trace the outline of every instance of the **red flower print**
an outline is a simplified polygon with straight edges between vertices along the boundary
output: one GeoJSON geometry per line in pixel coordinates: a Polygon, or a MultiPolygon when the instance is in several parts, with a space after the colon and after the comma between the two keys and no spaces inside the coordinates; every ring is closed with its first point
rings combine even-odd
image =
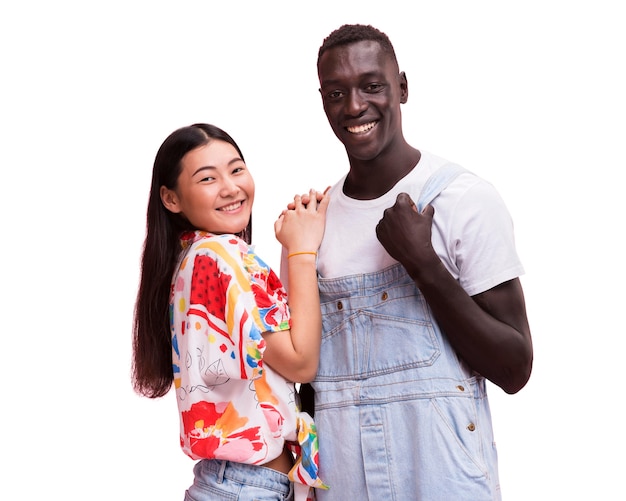
{"type": "Polygon", "coordinates": [[[191,451],[195,457],[225,459],[241,462],[245,462],[263,447],[258,426],[244,428],[249,419],[240,416],[231,403],[227,403],[222,413],[214,403],[202,401],[192,405],[189,411],[182,411],[183,428],[185,436],[189,438],[191,451]]]}
{"type": "Polygon", "coordinates": [[[284,289],[282,283],[274,271],[270,269],[267,279],[267,284],[266,288],[269,295],[277,294],[278,298],[281,299],[284,295],[283,293],[284,289]]]}
{"type": "Polygon", "coordinates": [[[254,294],[256,303],[259,308],[267,308],[273,305],[274,301],[269,297],[266,291],[261,288],[258,284],[252,282],[252,290],[254,294]]]}
{"type": "Polygon", "coordinates": [[[225,291],[231,279],[230,275],[220,273],[217,263],[214,259],[203,255],[199,255],[195,257],[191,284],[190,305],[197,304],[204,305],[210,314],[221,320],[225,320],[225,310],[226,296],[225,291]]]}

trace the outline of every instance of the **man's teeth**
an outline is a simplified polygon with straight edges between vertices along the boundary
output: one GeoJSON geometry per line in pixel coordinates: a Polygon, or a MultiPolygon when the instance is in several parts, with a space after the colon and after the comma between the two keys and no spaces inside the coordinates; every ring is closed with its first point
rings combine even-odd
{"type": "Polygon", "coordinates": [[[238,209],[241,205],[241,202],[238,202],[221,208],[218,210],[225,211],[229,211],[238,209]]]}
{"type": "Polygon", "coordinates": [[[351,133],[361,133],[366,132],[373,128],[376,124],[376,122],[371,122],[371,123],[355,126],[347,127],[347,130],[351,133]]]}

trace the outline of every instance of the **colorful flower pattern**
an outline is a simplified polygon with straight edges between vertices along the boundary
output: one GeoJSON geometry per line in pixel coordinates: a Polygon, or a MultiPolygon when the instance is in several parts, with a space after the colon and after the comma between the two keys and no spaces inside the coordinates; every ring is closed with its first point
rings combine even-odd
{"type": "Polygon", "coordinates": [[[184,234],[181,240],[183,255],[173,278],[170,305],[174,379],[181,424],[180,441],[183,451],[193,459],[224,459],[244,463],[261,465],[278,456],[287,442],[296,456],[296,464],[289,476],[293,481],[311,486],[326,488],[317,475],[317,438],[314,424],[308,415],[298,412],[294,385],[263,365],[264,340],[261,333],[290,329],[290,320],[286,293],[278,277],[254,252],[253,248],[234,235],[217,235],[196,231],[184,234]]]}

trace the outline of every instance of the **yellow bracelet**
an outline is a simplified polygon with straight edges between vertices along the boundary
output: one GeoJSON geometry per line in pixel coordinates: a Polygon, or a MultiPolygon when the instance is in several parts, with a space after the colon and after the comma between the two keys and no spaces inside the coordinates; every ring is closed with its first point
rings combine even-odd
{"type": "Polygon", "coordinates": [[[301,252],[296,252],[289,254],[288,254],[287,258],[291,258],[292,256],[306,254],[317,255],[317,252],[315,251],[303,251],[301,252]]]}

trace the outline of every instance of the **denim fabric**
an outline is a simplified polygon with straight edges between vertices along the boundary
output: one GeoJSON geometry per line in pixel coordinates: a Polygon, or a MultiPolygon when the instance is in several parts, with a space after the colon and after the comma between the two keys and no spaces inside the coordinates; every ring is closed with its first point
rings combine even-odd
{"type": "Polygon", "coordinates": [[[194,465],[194,483],[185,493],[184,501],[293,501],[293,485],[285,474],[279,472],[269,468],[227,461],[211,460],[204,459],[194,465]]]}
{"type": "Polygon", "coordinates": [[[423,187],[416,204],[417,210],[421,213],[426,205],[431,203],[449,184],[461,174],[469,171],[457,164],[451,163],[447,163],[442,166],[429,177],[423,187]]]}
{"type": "Polygon", "coordinates": [[[316,490],[317,500],[402,501],[492,501],[500,499],[496,452],[484,379],[474,374],[460,361],[435,322],[424,298],[399,263],[380,272],[319,280],[323,317],[323,333],[320,365],[313,386],[315,390],[315,416],[319,440],[320,476],[331,488],[327,491],[316,490]]]}

